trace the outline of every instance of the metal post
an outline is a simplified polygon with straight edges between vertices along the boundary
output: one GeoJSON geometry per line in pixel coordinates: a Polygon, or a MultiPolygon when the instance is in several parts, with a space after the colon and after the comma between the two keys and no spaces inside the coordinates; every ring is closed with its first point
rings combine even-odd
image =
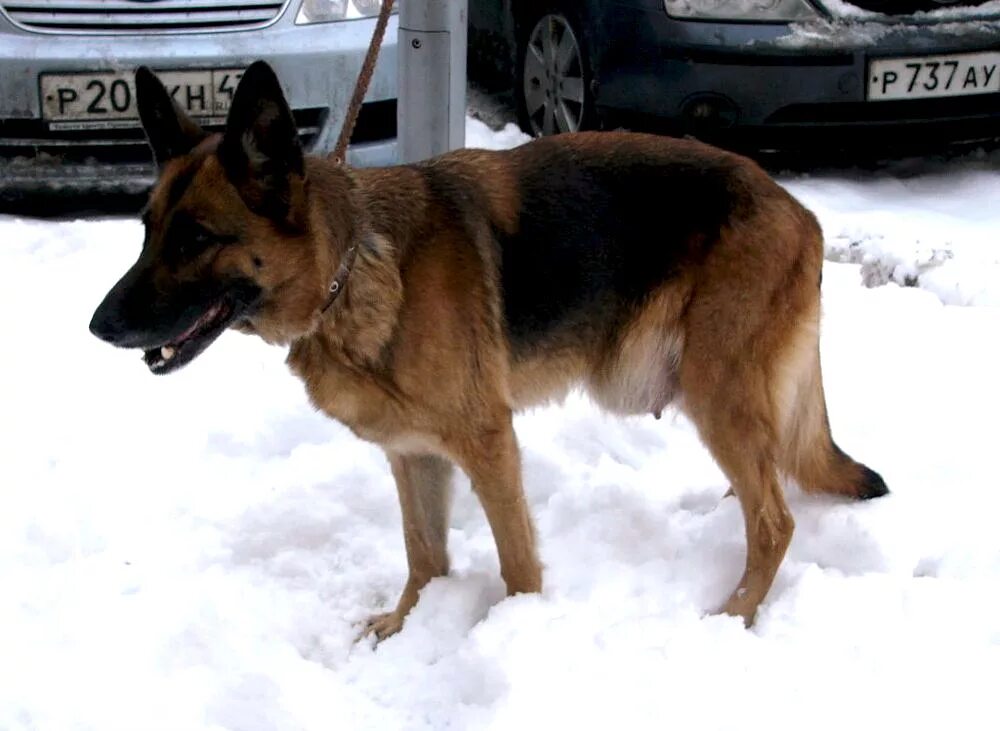
{"type": "Polygon", "coordinates": [[[398,37],[398,92],[397,125],[400,162],[406,163],[421,160],[464,146],[465,138],[467,22],[468,0],[400,0],[400,15],[398,37]]]}

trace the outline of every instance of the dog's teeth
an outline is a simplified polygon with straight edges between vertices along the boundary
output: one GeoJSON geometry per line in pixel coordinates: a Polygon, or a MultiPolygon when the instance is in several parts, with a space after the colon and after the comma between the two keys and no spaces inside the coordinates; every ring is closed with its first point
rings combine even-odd
{"type": "Polygon", "coordinates": [[[170,360],[174,356],[175,352],[175,348],[168,346],[163,346],[160,351],[161,355],[164,360],[170,360]]]}

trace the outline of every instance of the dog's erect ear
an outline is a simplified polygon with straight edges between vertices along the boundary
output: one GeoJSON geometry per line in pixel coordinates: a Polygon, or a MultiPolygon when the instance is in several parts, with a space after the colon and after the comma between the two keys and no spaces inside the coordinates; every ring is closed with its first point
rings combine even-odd
{"type": "Polygon", "coordinates": [[[136,99],[139,116],[154,154],[157,164],[161,167],[169,160],[188,153],[206,137],[206,133],[194,122],[185,113],[171,98],[165,87],[149,68],[143,66],[138,68],[135,74],[136,99]]]}
{"type": "Polygon", "coordinates": [[[274,71],[264,61],[257,61],[246,70],[237,88],[229,112],[226,129],[217,153],[229,179],[236,187],[247,206],[256,213],[280,221],[295,219],[295,210],[304,180],[304,157],[294,120],[274,71]]]}

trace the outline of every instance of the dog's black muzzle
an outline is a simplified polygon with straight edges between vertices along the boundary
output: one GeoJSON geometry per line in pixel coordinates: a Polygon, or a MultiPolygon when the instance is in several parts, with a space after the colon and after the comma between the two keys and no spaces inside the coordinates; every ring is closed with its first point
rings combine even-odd
{"type": "Polygon", "coordinates": [[[96,310],[90,324],[90,330],[97,337],[117,347],[144,349],[146,363],[154,373],[167,373],[176,370],[196,357],[232,323],[251,314],[260,300],[261,290],[253,281],[242,278],[176,283],[169,292],[155,285],[155,268],[141,258],[108,293],[96,310]]]}
{"type": "Polygon", "coordinates": [[[97,337],[115,346],[126,348],[151,347],[162,335],[163,324],[171,319],[163,306],[165,298],[157,297],[153,284],[153,269],[140,259],[114,286],[107,294],[92,316],[89,330],[97,337]]]}

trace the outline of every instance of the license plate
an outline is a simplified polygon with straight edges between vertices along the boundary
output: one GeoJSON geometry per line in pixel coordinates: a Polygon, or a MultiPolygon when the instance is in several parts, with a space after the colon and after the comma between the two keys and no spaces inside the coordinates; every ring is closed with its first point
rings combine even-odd
{"type": "Polygon", "coordinates": [[[985,52],[981,53],[871,60],[868,69],[868,100],[874,101],[974,95],[1000,92],[1000,52],[985,52]]]}
{"type": "MultiPolygon", "coordinates": [[[[91,127],[133,126],[139,124],[135,97],[134,74],[130,72],[86,72],[69,74],[41,74],[39,85],[43,118],[53,126],[85,128],[91,127]]],[[[243,69],[220,69],[189,71],[165,71],[156,73],[174,100],[194,118],[203,120],[226,115],[238,82],[243,73],[243,69]]]]}

